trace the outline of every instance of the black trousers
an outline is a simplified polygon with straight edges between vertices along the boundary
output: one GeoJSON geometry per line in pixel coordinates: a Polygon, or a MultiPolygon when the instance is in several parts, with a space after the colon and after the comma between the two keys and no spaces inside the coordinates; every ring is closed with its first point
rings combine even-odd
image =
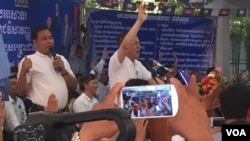
{"type": "Polygon", "coordinates": [[[5,130],[3,130],[3,141],[14,141],[13,135],[14,134],[5,130]]]}

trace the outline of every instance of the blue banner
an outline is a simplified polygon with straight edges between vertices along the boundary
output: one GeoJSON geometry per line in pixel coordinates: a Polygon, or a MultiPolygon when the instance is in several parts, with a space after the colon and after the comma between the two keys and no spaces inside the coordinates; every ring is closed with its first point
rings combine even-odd
{"type": "MultiPolygon", "coordinates": [[[[187,68],[191,70],[199,70],[203,76],[206,74],[206,69],[214,65],[215,38],[216,32],[215,23],[215,19],[197,16],[164,15],[149,14],[148,18],[142,26],[138,34],[138,36],[141,42],[141,54],[139,60],[145,60],[146,58],[158,60],[158,54],[159,50],[162,52],[163,56],[162,64],[174,64],[172,53],[175,52],[179,60],[178,64],[178,68],[181,69],[187,68]]],[[[101,57],[103,48],[107,47],[110,57],[118,47],[117,44],[117,36],[122,32],[129,29],[134,23],[137,17],[137,13],[133,13],[113,11],[93,10],[88,10],[87,13],[88,42],[88,46],[90,49],[90,59],[96,56],[101,57]]]]}
{"type": "Polygon", "coordinates": [[[59,48],[60,44],[60,37],[61,29],[59,23],[63,21],[63,17],[66,12],[69,16],[69,25],[73,25],[74,18],[73,13],[73,7],[79,5],[75,1],[55,0],[0,0],[1,5],[0,6],[0,34],[2,34],[5,45],[4,46],[6,51],[8,55],[9,61],[11,65],[17,65],[19,62],[25,55],[33,53],[35,51],[35,47],[33,47],[31,37],[31,32],[34,27],[41,26],[46,26],[47,17],[51,17],[54,27],[55,48],[57,53],[61,53],[59,48]],[[59,11],[58,15],[56,15],[56,5],[59,11]]]}

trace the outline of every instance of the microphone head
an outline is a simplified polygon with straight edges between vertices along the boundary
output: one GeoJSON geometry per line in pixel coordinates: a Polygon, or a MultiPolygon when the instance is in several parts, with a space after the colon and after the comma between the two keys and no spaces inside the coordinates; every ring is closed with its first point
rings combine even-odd
{"type": "Polygon", "coordinates": [[[154,60],[153,59],[153,64],[159,67],[163,66],[158,62],[159,61],[154,60]]]}
{"type": "Polygon", "coordinates": [[[56,55],[56,54],[54,50],[54,47],[50,47],[50,52],[51,54],[55,59],[56,55]]]}

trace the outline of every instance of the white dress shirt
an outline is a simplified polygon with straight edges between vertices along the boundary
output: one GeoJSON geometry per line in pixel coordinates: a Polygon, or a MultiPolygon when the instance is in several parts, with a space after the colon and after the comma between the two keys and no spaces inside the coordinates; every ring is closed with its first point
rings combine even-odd
{"type": "Polygon", "coordinates": [[[22,124],[26,121],[27,117],[26,111],[25,110],[25,106],[22,100],[18,97],[16,97],[16,101],[14,101],[9,95],[9,99],[12,106],[16,114],[18,120],[20,124],[22,124]]]}

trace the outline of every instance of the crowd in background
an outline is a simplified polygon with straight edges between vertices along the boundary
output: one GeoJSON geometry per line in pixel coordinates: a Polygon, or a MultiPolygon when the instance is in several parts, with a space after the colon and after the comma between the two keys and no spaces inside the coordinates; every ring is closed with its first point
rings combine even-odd
{"type": "MultiPolygon", "coordinates": [[[[115,53],[110,58],[110,62],[106,62],[109,56],[107,47],[103,48],[102,56],[98,57],[90,62],[87,61],[87,54],[86,37],[87,31],[83,30],[83,37],[81,43],[77,42],[77,38],[72,39],[71,47],[66,51],[67,55],[51,55],[51,50],[54,46],[54,42],[53,35],[49,29],[44,27],[39,27],[32,32],[32,36],[33,44],[37,51],[33,54],[25,56],[21,61],[19,66],[11,67],[11,74],[9,77],[9,95],[10,101],[0,104],[0,124],[3,125],[3,140],[13,141],[12,131],[19,125],[23,124],[31,112],[42,111],[67,112],[72,113],[82,112],[105,108],[117,107],[121,96],[117,95],[118,91],[125,86],[133,86],[155,84],[172,84],[176,87],[180,102],[178,114],[173,118],[168,120],[158,119],[152,119],[148,120],[142,119],[135,120],[136,130],[136,141],[143,141],[148,138],[154,141],[154,137],[164,133],[158,133],[154,132],[158,128],[163,132],[167,132],[169,128],[168,123],[174,131],[171,135],[178,134],[191,141],[202,140],[208,141],[213,140],[209,125],[205,111],[201,106],[199,107],[197,84],[202,80],[201,76],[198,70],[189,70],[186,68],[178,68],[178,57],[173,51],[173,56],[174,60],[173,64],[166,64],[156,68],[152,65],[153,61],[148,58],[145,60],[137,60],[140,53],[140,41],[136,34],[147,17],[145,13],[146,6],[140,5],[138,12],[138,18],[132,28],[119,36],[117,43],[119,47],[115,53]],[[183,72],[185,80],[190,80],[187,86],[183,81],[183,77],[178,77],[180,69],[183,72]],[[200,119],[189,113],[196,113],[200,119]],[[202,125],[193,125],[192,122],[197,122],[202,125]],[[109,63],[109,68],[104,67],[105,63],[109,63]],[[120,82],[127,83],[124,85],[118,84],[120,82]],[[198,132],[203,136],[201,137],[196,134],[198,132]]],[[[249,121],[247,114],[250,107],[249,103],[244,106],[229,104],[234,99],[241,103],[245,99],[249,100],[249,90],[243,85],[233,85],[233,83],[221,94],[222,112],[228,122],[239,123],[248,123],[249,121]],[[240,88],[242,96],[235,98],[235,94],[240,88]],[[227,110],[231,107],[233,109],[227,110]]],[[[109,121],[101,121],[87,124],[78,124],[74,125],[69,129],[60,131],[56,138],[52,138],[49,140],[71,140],[73,131],[77,131],[81,139],[90,140],[110,138],[105,140],[114,140],[118,132],[117,125],[109,121]],[[60,138],[62,134],[67,134],[67,138],[60,138]],[[94,132],[88,127],[96,127],[94,132]]],[[[158,63],[162,61],[163,54],[159,51],[158,63]]],[[[136,108],[148,108],[149,105],[142,105],[136,108]]],[[[66,22],[69,15],[65,15],[66,22]]],[[[243,77],[244,73],[241,73],[239,77],[243,77]]],[[[65,49],[64,43],[61,48],[65,49]]],[[[208,73],[213,70],[208,69],[208,73]]]]}

